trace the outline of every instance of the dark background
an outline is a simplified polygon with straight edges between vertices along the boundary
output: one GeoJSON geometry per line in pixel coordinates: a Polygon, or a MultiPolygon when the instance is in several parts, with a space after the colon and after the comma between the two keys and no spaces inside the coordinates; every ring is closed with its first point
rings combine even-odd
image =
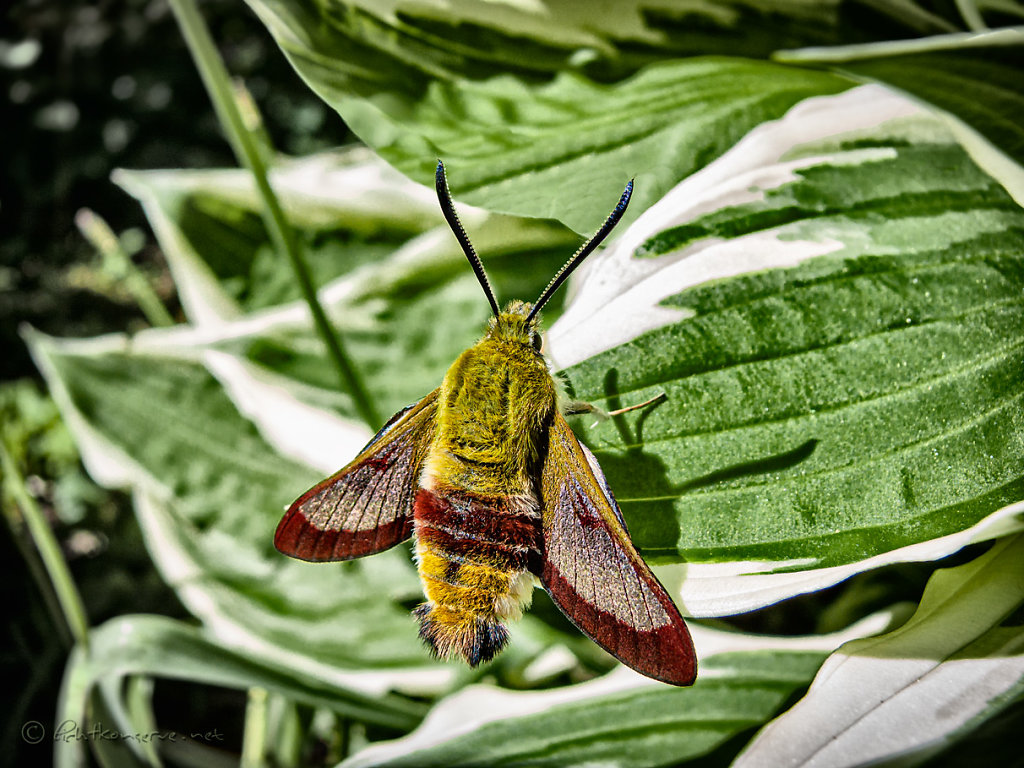
{"type": "MultiPolygon", "coordinates": [[[[54,335],[84,336],[123,328],[135,308],[83,286],[89,277],[69,267],[94,262],[94,251],[74,227],[75,211],[87,206],[107,220],[117,234],[136,227],[146,244],[135,260],[158,278],[162,264],[139,205],[109,181],[114,168],[216,167],[236,165],[170,10],[164,0],[108,0],[104,2],[21,0],[8,9],[0,40],[2,185],[0,205],[0,381],[34,374],[34,369],[16,332],[21,321],[54,335]]],[[[207,0],[199,4],[231,73],[244,81],[258,103],[276,149],[291,154],[303,154],[346,141],[345,124],[301,83],[258,20],[240,0],[207,0]]],[[[156,280],[163,298],[173,305],[173,288],[168,280],[156,280]]]]}

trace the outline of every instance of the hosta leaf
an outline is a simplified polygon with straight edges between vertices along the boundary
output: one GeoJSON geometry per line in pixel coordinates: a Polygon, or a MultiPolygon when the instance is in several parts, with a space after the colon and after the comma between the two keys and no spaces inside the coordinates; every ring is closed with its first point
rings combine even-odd
{"type": "Polygon", "coordinates": [[[413,178],[426,178],[433,154],[447,159],[454,194],[463,201],[506,213],[557,219],[580,233],[595,230],[615,202],[616,195],[630,176],[638,180],[633,205],[640,212],[678,182],[730,147],[753,127],[784,114],[790,107],[807,97],[837,92],[849,86],[849,82],[829,74],[745,60],[699,58],[653,65],[615,85],[594,84],[574,74],[562,74],[549,84],[530,89],[506,79],[461,85],[437,84],[415,111],[422,133],[408,138],[400,147],[367,140],[390,162],[413,178]]]}
{"type": "Polygon", "coordinates": [[[379,693],[395,686],[432,687],[446,679],[443,667],[423,668],[428,658],[417,641],[408,612],[398,602],[418,595],[418,583],[406,557],[398,550],[352,565],[317,566],[286,559],[273,550],[272,537],[282,509],[320,474],[275,453],[251,424],[237,412],[218,382],[202,364],[167,355],[133,354],[119,336],[88,342],[57,342],[33,333],[29,344],[77,441],[88,469],[101,483],[135,488],[138,517],[154,562],[188,608],[228,647],[243,648],[283,667],[314,675],[339,688],[379,693]]]}
{"type": "Polygon", "coordinates": [[[1024,114],[1024,90],[1020,85],[1024,80],[1024,29],[1002,30],[997,39],[1008,43],[878,57],[836,62],[835,67],[843,72],[885,83],[915,96],[958,119],[999,150],[995,158],[983,147],[976,148],[972,135],[958,135],[984,169],[1012,190],[1018,202],[1024,200],[1024,129],[1019,118],[1024,114]]]}
{"type": "Polygon", "coordinates": [[[755,4],[733,0],[700,5],[682,0],[627,0],[602,7],[600,14],[579,3],[545,0],[484,5],[470,1],[375,2],[371,0],[263,0],[253,6],[284,39],[288,30],[320,57],[309,56],[312,68],[321,57],[331,60],[336,81],[347,83],[355,93],[377,92],[384,81],[396,90],[402,85],[397,73],[407,74],[406,90],[415,94],[421,83],[414,76],[479,79],[511,71],[525,79],[542,79],[561,69],[575,69],[601,82],[622,78],[654,60],[694,55],[742,53],[751,58],[766,57],[779,48],[832,44],[847,40],[881,40],[952,31],[959,27],[956,13],[947,19],[911,3],[872,8],[872,15],[851,13],[840,2],[800,3],[770,1],[755,4]]]}
{"type": "Polygon", "coordinates": [[[1024,630],[1019,617],[1024,599],[1024,536],[1002,540],[986,554],[960,567],[935,572],[915,614],[904,626],[884,636],[847,643],[824,663],[807,695],[793,708],[769,726],[755,739],[735,765],[739,768],[788,764],[819,767],[881,762],[897,758],[904,764],[916,763],[952,744],[1024,695],[1024,630]]]}
{"type": "Polygon", "coordinates": [[[1024,128],[1011,116],[1024,114],[1024,96],[1020,84],[1024,68],[1024,31],[1018,30],[1018,45],[940,52],[847,62],[842,64],[843,69],[891,84],[959,117],[984,135],[1018,162],[1024,161],[1024,128]]]}
{"type": "MultiPolygon", "coordinates": [[[[191,309],[204,323],[142,332],[130,341],[116,337],[75,344],[32,337],[34,351],[77,434],[87,466],[102,483],[135,488],[137,513],[156,564],[190,610],[229,645],[251,649],[294,669],[310,669],[338,685],[373,691],[395,686],[430,690],[448,677],[444,667],[416,668],[426,659],[407,609],[420,593],[407,553],[400,550],[349,566],[317,566],[290,561],[272,550],[273,531],[284,507],[313,482],[347,462],[369,438],[367,430],[333,414],[350,412],[344,397],[330,390],[334,382],[302,305],[295,301],[229,320],[210,307],[238,276],[251,296],[262,291],[259,276],[246,270],[254,249],[239,249],[228,272],[219,267],[223,241],[198,235],[188,238],[188,201],[199,195],[206,199],[207,223],[229,225],[234,213],[251,205],[249,186],[238,173],[162,173],[131,179],[161,223],[162,239],[181,279],[202,286],[191,309]],[[355,667],[376,669],[379,673],[352,673],[355,667]]],[[[330,282],[322,293],[386,406],[396,410],[436,386],[449,362],[481,331],[488,308],[454,238],[446,228],[412,239],[405,247],[330,282]]],[[[471,211],[465,217],[501,291],[536,295],[579,240],[563,227],[542,222],[524,223],[471,211]],[[523,271],[523,258],[544,267],[523,271]]],[[[339,185],[304,186],[302,176],[317,183],[333,168],[326,157],[303,164],[304,173],[283,186],[293,198],[309,202],[298,221],[308,227],[332,220],[366,231],[372,212],[355,215],[350,193],[338,200],[339,185]]],[[[375,194],[383,198],[412,186],[391,178],[375,194]]],[[[380,163],[362,165],[363,171],[380,171],[380,163]]]]}
{"type": "MultiPolygon", "coordinates": [[[[117,171],[114,180],[142,202],[170,266],[184,308],[191,323],[203,324],[299,299],[301,295],[287,259],[276,253],[260,216],[261,203],[250,175],[245,170],[117,171]]],[[[433,192],[407,180],[363,148],[318,155],[298,160],[279,159],[271,173],[271,181],[299,238],[317,287],[364,265],[379,262],[412,237],[443,222],[433,192]]]]}
{"type": "MultiPolygon", "coordinates": [[[[704,58],[659,62],[608,85],[562,69],[558,61],[543,64],[542,80],[511,66],[496,66],[493,76],[479,80],[459,54],[435,51],[435,61],[422,48],[439,46],[431,40],[417,46],[419,33],[412,31],[413,47],[401,46],[391,24],[410,25],[377,18],[360,9],[339,2],[320,6],[298,0],[252,0],[252,4],[306,82],[340,113],[354,132],[400,171],[426,184],[438,157],[449,163],[449,178],[455,197],[493,211],[557,219],[580,233],[596,229],[630,176],[637,179],[634,208],[641,211],[679,181],[725,150],[758,124],[779,117],[800,100],[845,89],[851,82],[834,74],[746,59],[704,58]]],[[[524,39],[509,40],[518,61],[538,61],[537,57],[523,54],[524,39]]],[[[467,30],[445,29],[460,38],[467,30]]]]}
{"type": "Polygon", "coordinates": [[[686,690],[648,681],[623,667],[605,678],[546,692],[518,693],[477,685],[438,703],[421,726],[404,739],[367,748],[343,763],[344,768],[371,766],[563,766],[612,765],[620,767],[678,765],[721,747],[725,750],[716,763],[725,764],[738,747],[722,746],[732,737],[757,726],[775,713],[788,697],[803,688],[820,665],[827,651],[848,638],[876,630],[885,617],[875,616],[839,635],[808,638],[775,638],[740,635],[694,627],[694,639],[703,663],[695,686],[686,690]]]}
{"type": "MultiPolygon", "coordinates": [[[[284,164],[273,177],[314,265],[320,263],[321,299],[383,412],[395,412],[437,386],[449,363],[480,335],[488,314],[487,304],[440,212],[434,191],[412,183],[368,153],[350,150],[337,155],[326,154],[284,164]]],[[[345,393],[337,392],[338,378],[308,320],[286,260],[275,255],[258,214],[258,201],[250,178],[243,170],[119,172],[120,182],[143,202],[174,272],[192,326],[153,336],[157,348],[186,351],[214,347],[242,356],[255,365],[247,379],[266,374],[260,387],[289,386],[295,394],[354,418],[355,412],[345,393]]],[[[460,214],[489,270],[500,300],[535,297],[579,243],[579,236],[552,222],[515,220],[460,206],[460,214]]],[[[230,397],[256,421],[273,420],[276,414],[241,404],[241,391],[219,369],[238,364],[222,359],[214,372],[228,388],[230,397]]],[[[545,311],[555,317],[565,297],[560,293],[545,311]]]]}
{"type": "MultiPolygon", "coordinates": [[[[1024,357],[1024,213],[995,181],[978,170],[932,120],[899,118],[887,126],[793,149],[790,159],[704,189],[705,199],[693,199],[685,183],[648,213],[591,271],[579,293],[585,309],[570,309],[552,332],[552,350],[577,397],[617,407],[667,393],[664,403],[585,430],[628,519],[634,539],[648,556],[690,562],[683,603],[694,613],[748,609],[812,584],[805,575],[780,577],[781,594],[754,582],[741,588],[724,575],[818,568],[818,587],[885,561],[946,555],[1014,513],[1010,505],[1024,496],[1024,423],[1021,406],[1024,357]],[[939,542],[931,551],[903,550],[930,541],[939,542]],[[619,277],[629,288],[608,300],[619,277]],[[694,565],[733,560],[727,568],[694,565]]],[[[858,103],[852,93],[834,101],[838,111],[858,103]]],[[[877,97],[882,112],[893,97],[877,97]]]]}
{"type": "MultiPolygon", "coordinates": [[[[483,333],[490,308],[454,237],[446,227],[413,239],[390,256],[325,285],[320,297],[382,411],[395,412],[435,388],[454,359],[483,333]]],[[[140,334],[133,346],[193,358],[202,350],[223,352],[214,364],[207,355],[205,361],[226,386],[232,399],[259,423],[278,422],[285,414],[242,404],[242,383],[263,390],[288,390],[294,397],[346,418],[357,418],[346,393],[337,391],[337,375],[326,358],[322,345],[309,323],[306,307],[297,301],[271,308],[232,321],[211,317],[204,300],[195,309],[210,318],[202,324],[140,334]],[[222,370],[240,368],[239,376],[226,377],[222,370]]],[[[467,221],[500,300],[537,295],[579,242],[579,238],[565,228],[543,222],[526,222],[476,213],[467,221]]],[[[561,292],[545,307],[546,316],[557,316],[565,297],[561,292]]],[[[192,254],[199,265],[206,253],[201,244],[192,254]]],[[[278,398],[277,408],[291,407],[278,398]]],[[[369,438],[363,427],[359,435],[369,438]]]]}
{"type": "MultiPolygon", "coordinates": [[[[396,254],[394,259],[361,278],[329,285],[324,293],[336,324],[382,411],[395,412],[438,386],[446,370],[460,353],[480,337],[489,315],[488,305],[454,238],[447,229],[429,233],[396,254]]],[[[536,297],[580,240],[565,229],[542,223],[524,223],[493,216],[472,227],[474,241],[482,255],[501,302],[516,297],[536,297]]],[[[246,331],[243,327],[225,327],[220,334],[207,336],[207,343],[302,385],[328,391],[336,386],[336,375],[325,366],[321,346],[300,312],[295,323],[295,307],[284,307],[280,313],[264,315],[246,331]]],[[[549,315],[557,316],[564,299],[563,293],[546,308],[549,315]]],[[[352,408],[346,403],[338,403],[339,412],[350,416],[352,408]]]]}
{"type": "MultiPolygon", "coordinates": [[[[624,768],[671,765],[711,752],[730,737],[755,727],[773,715],[793,692],[803,687],[821,662],[822,654],[812,652],[776,654],[766,652],[743,659],[732,659],[725,676],[714,662],[707,663],[706,673],[692,689],[641,687],[622,693],[584,698],[576,702],[546,708],[534,715],[507,715],[503,719],[480,725],[462,736],[426,749],[410,749],[407,754],[383,760],[369,754],[346,761],[345,766],[414,766],[418,768],[468,766],[555,766],[612,765],[624,768]]],[[[497,703],[483,691],[465,692],[457,703],[466,718],[470,713],[491,710],[497,703]]]]}
{"type": "MultiPolygon", "coordinates": [[[[427,183],[435,155],[451,162],[455,195],[495,211],[556,218],[582,233],[596,227],[604,210],[599,193],[633,175],[642,180],[636,200],[646,206],[764,120],[779,116],[800,99],[848,88],[847,75],[893,84],[956,116],[1012,161],[993,159],[988,168],[1024,196],[1021,177],[1020,88],[1019,27],[970,38],[959,12],[916,4],[762,3],[619,2],[597,13],[572,3],[548,2],[480,6],[474,3],[376,3],[336,0],[248,0],[307,83],[372,147],[406,174],[427,183]],[[934,53],[904,55],[909,50],[932,48],[934,53]],[[769,66],[768,58],[788,63],[788,67],[769,66]],[[550,194],[533,194],[541,184],[550,194]]],[[[1019,6],[998,20],[1020,18],[1019,6]]]]}
{"type": "MultiPolygon", "coordinates": [[[[125,677],[143,675],[239,689],[257,686],[282,694],[312,706],[326,707],[342,715],[395,728],[409,728],[421,718],[420,707],[394,695],[367,695],[341,690],[329,683],[223,647],[194,627],[160,616],[127,615],[115,618],[90,631],[88,648],[79,647],[72,652],[64,678],[56,720],[60,724],[74,723],[84,732],[89,732],[88,706],[90,694],[100,685],[118,692],[125,677]]],[[[71,738],[53,739],[55,746],[54,764],[61,767],[87,764],[82,753],[86,740],[71,738]]],[[[204,733],[218,731],[224,739],[224,727],[211,723],[201,728],[204,733]]],[[[114,730],[111,723],[99,723],[107,730],[114,730]]],[[[126,729],[121,733],[132,734],[137,731],[126,729]]]]}

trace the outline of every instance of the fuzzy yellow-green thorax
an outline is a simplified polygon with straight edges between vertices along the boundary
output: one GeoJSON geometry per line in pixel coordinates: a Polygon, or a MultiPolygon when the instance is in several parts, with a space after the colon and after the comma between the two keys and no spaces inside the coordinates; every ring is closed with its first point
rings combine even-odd
{"type": "Polygon", "coordinates": [[[540,513],[535,482],[540,441],[556,407],[556,386],[540,351],[538,321],[528,317],[531,305],[512,301],[501,314],[491,319],[485,336],[456,360],[445,376],[438,398],[437,432],[427,455],[414,510],[418,563],[427,601],[417,612],[421,620],[421,634],[441,656],[458,653],[474,664],[492,657],[505,642],[506,633],[501,620],[518,618],[530,600],[533,580],[527,569],[529,558],[539,550],[540,513]]]}
{"type": "Polygon", "coordinates": [[[482,494],[512,495],[532,493],[532,465],[535,459],[540,428],[550,417],[555,407],[555,386],[545,360],[534,346],[534,339],[540,339],[536,320],[525,321],[530,305],[513,301],[500,316],[491,319],[487,332],[478,343],[463,353],[448,370],[441,387],[438,416],[438,430],[425,467],[424,477],[433,476],[450,486],[482,494]]]}

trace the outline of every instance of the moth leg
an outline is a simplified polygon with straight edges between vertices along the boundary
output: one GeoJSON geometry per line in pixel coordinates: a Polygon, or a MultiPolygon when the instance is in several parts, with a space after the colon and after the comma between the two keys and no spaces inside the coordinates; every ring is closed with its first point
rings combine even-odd
{"type": "Polygon", "coordinates": [[[644,408],[662,400],[667,399],[667,395],[664,391],[644,402],[621,408],[607,413],[607,417],[613,417],[635,410],[644,408]]]}
{"type": "Polygon", "coordinates": [[[604,421],[612,417],[624,414],[631,411],[641,409],[667,398],[666,392],[662,392],[654,397],[640,403],[614,410],[610,412],[590,403],[582,401],[569,401],[562,412],[567,416],[585,414],[592,414],[597,417],[597,421],[604,421]]]}
{"type": "Polygon", "coordinates": [[[563,409],[563,415],[568,416],[594,413],[606,418],[608,417],[608,413],[602,409],[590,403],[583,401],[571,401],[567,403],[563,409]]]}

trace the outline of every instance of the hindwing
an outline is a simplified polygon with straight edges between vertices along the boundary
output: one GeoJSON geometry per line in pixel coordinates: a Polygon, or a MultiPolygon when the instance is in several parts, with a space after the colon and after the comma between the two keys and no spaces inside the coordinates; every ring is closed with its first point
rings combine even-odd
{"type": "Polygon", "coordinates": [[[291,505],[278,526],[274,542],[277,549],[287,555],[309,561],[347,560],[383,551],[408,538],[413,533],[413,503],[418,486],[421,468],[436,430],[438,389],[417,403],[402,410],[387,423],[349,464],[302,495],[291,505]]]}
{"type": "Polygon", "coordinates": [[[621,514],[593,453],[580,444],[562,415],[556,412],[549,433],[547,451],[542,468],[541,495],[544,550],[538,576],[556,604],[579,629],[622,662],[645,675],[676,685],[691,685],[696,675],[696,659],[690,634],[675,604],[631,543],[621,514]]]}

